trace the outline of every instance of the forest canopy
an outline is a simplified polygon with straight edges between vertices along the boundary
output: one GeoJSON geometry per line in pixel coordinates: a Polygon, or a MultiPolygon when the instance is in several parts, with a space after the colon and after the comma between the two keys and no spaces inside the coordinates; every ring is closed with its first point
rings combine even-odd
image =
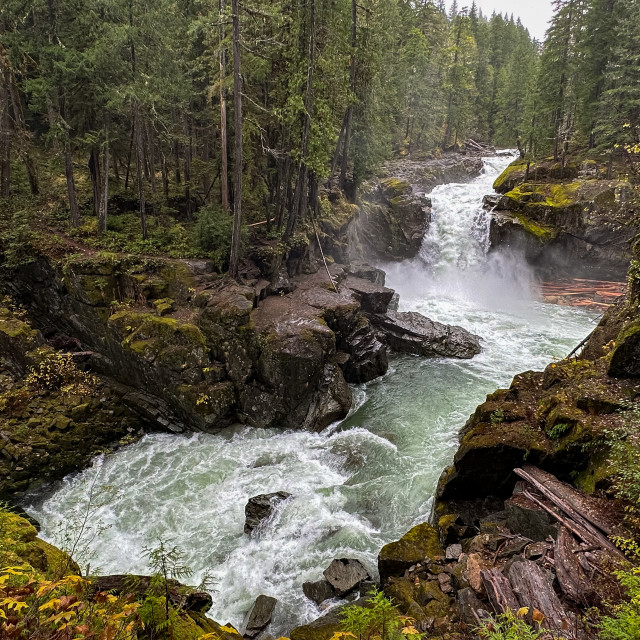
{"type": "Polygon", "coordinates": [[[134,202],[142,239],[149,238],[147,216],[177,213],[190,221],[202,210],[215,238],[221,227],[233,227],[231,270],[236,272],[243,223],[265,220],[288,242],[300,219],[318,214],[318,192],[337,187],[353,200],[359,186],[391,155],[418,157],[455,148],[467,139],[503,147],[519,147],[522,156],[553,154],[558,161],[577,145],[600,152],[637,155],[640,136],[640,6],[632,0],[554,0],[555,14],[544,43],[535,42],[518,19],[505,15],[484,16],[475,6],[446,9],[442,1],[356,0],[4,0],[0,10],[0,196],[13,203],[4,210],[14,214],[26,199],[40,203],[63,184],[66,216],[71,229],[82,227],[85,216],[93,219],[96,236],[107,231],[115,197],[134,202]]]}

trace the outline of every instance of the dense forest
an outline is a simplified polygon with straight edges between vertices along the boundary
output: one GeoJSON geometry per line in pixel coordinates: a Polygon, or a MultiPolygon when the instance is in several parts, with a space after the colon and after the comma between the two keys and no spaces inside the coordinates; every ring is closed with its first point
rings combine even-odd
{"type": "MultiPolygon", "coordinates": [[[[640,7],[632,0],[555,0],[555,13],[544,44],[536,42],[514,16],[484,16],[474,5],[459,9],[456,1],[448,12],[443,2],[394,0],[160,1],[136,0],[6,0],[0,10],[0,196],[13,203],[3,211],[3,223],[15,233],[34,204],[41,219],[46,201],[73,228],[95,237],[112,229],[108,213],[115,195],[129,194],[128,210],[137,210],[141,252],[153,249],[147,217],[153,214],[156,225],[177,212],[188,222],[201,210],[196,242],[202,249],[226,255],[234,212],[232,272],[237,270],[242,225],[267,219],[267,230],[289,241],[300,219],[318,212],[318,192],[338,186],[352,199],[361,183],[391,154],[412,156],[454,148],[467,138],[499,146],[516,147],[533,158],[552,153],[557,161],[578,146],[634,159],[640,137],[640,7]]],[[[187,255],[191,241],[167,239],[166,234],[154,244],[187,255]]]]}

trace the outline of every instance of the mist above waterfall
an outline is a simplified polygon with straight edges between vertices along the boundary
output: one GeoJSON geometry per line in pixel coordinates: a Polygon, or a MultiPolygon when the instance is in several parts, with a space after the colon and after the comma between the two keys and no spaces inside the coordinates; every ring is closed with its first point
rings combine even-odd
{"type": "Polygon", "coordinates": [[[481,175],[468,184],[449,184],[436,187],[430,195],[433,203],[431,224],[418,257],[406,262],[382,265],[388,275],[387,285],[397,290],[401,298],[408,302],[427,295],[487,310],[523,309],[537,296],[533,272],[519,253],[508,249],[489,250],[490,212],[482,205],[483,196],[491,192],[496,175],[512,161],[513,155],[485,158],[485,169],[481,175]]]}

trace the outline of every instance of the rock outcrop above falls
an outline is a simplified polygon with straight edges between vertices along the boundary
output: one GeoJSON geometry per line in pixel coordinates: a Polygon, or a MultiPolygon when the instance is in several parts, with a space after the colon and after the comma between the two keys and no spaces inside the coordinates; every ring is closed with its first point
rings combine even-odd
{"type": "Polygon", "coordinates": [[[372,181],[363,188],[353,220],[348,225],[348,255],[350,259],[375,259],[385,261],[399,261],[416,257],[431,221],[431,201],[425,194],[431,191],[435,186],[449,182],[467,182],[478,176],[483,169],[482,158],[452,153],[442,157],[418,161],[404,160],[387,163],[383,170],[386,177],[372,181]]]}
{"type": "Polygon", "coordinates": [[[488,196],[484,203],[494,209],[490,233],[490,243],[493,248],[506,247],[523,252],[530,263],[540,269],[553,273],[564,272],[570,275],[606,279],[623,279],[631,257],[630,242],[636,232],[633,226],[633,211],[637,209],[639,200],[637,189],[625,180],[611,180],[603,178],[590,162],[581,166],[567,165],[562,172],[560,166],[547,161],[530,165],[528,173],[525,161],[516,161],[496,180],[494,187],[502,196],[488,196]]]}

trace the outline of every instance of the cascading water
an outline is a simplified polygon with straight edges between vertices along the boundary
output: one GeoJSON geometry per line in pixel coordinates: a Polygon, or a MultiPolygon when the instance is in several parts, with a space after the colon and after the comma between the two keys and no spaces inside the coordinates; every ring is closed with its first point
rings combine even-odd
{"type": "Polygon", "coordinates": [[[42,536],[56,543],[72,521],[83,518],[91,495],[90,526],[78,548],[92,553],[92,566],[103,573],[149,572],[144,549],[156,547],[160,538],[180,547],[194,572],[190,582],[197,583],[207,574],[214,580],[212,618],[239,626],[256,596],[262,593],[279,598],[271,631],[275,636],[319,615],[321,611],[301,594],[303,581],[320,579],[323,570],[335,557],[356,557],[374,571],[378,549],[428,517],[437,478],[455,452],[458,430],[485,394],[509,383],[515,372],[543,368],[553,357],[563,356],[593,328],[593,316],[583,311],[535,302],[527,269],[516,257],[498,253],[487,255],[488,218],[480,203],[498,174],[510,161],[509,156],[485,159],[485,173],[470,184],[447,184],[433,190],[433,220],[420,257],[400,265],[386,266],[389,285],[401,293],[401,310],[417,310],[436,320],[461,325],[483,337],[483,352],[471,361],[462,361],[396,357],[386,377],[355,389],[356,406],[348,420],[319,434],[239,428],[220,435],[150,435],[112,455],[96,460],[91,470],[66,479],[53,495],[35,500],[30,510],[43,526],[42,536]],[[286,490],[294,495],[280,506],[271,520],[254,538],[243,534],[244,506],[251,495],[286,490]]]}

